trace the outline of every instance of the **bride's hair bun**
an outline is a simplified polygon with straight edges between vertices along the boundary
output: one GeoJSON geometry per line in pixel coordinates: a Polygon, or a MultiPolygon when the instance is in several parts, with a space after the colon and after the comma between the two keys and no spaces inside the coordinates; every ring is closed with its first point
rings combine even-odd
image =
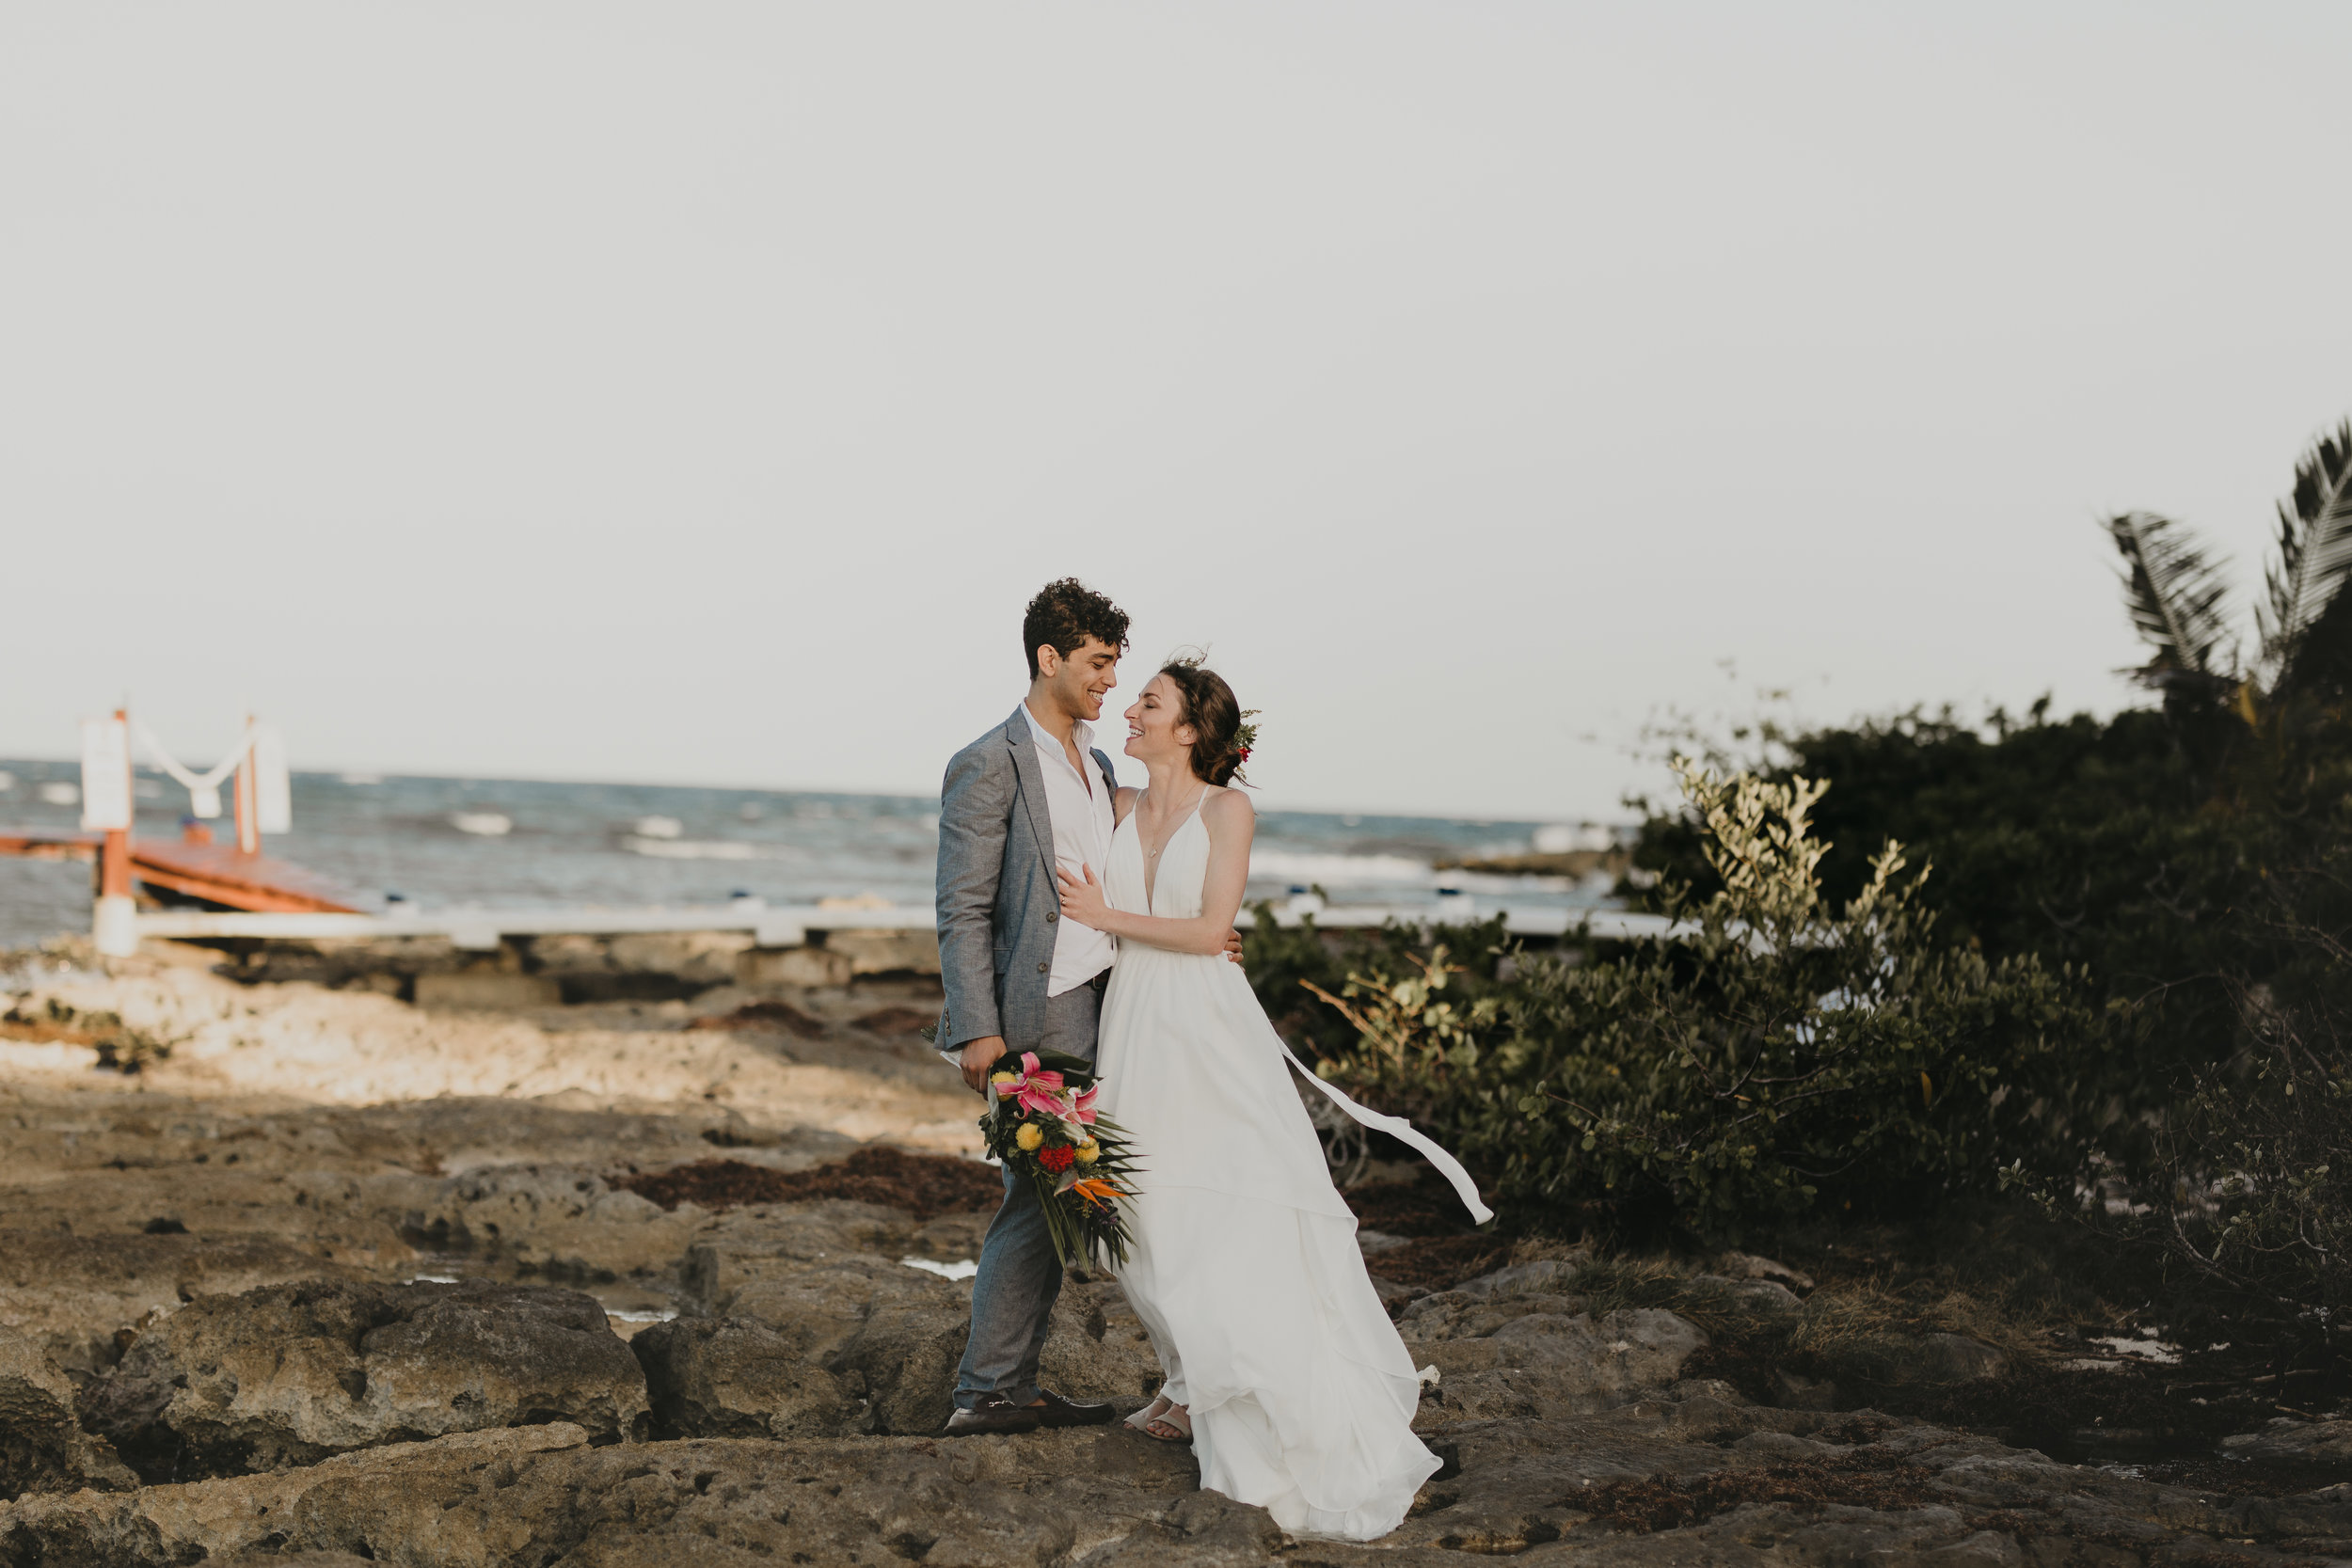
{"type": "Polygon", "coordinates": [[[1205,666],[1200,654],[1187,652],[1171,657],[1160,670],[1183,697],[1184,710],[1178,721],[1195,728],[1196,738],[1191,751],[1192,770],[1210,784],[1248,784],[1240,771],[1248,755],[1256,726],[1245,722],[1255,710],[1244,711],[1225,679],[1205,666]]]}

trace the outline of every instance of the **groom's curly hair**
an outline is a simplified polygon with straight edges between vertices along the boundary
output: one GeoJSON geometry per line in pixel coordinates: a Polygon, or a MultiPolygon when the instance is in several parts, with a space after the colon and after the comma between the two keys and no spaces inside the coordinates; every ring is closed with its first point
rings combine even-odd
{"type": "Polygon", "coordinates": [[[1047,583],[1026,607],[1024,623],[1025,652],[1032,680],[1039,676],[1038,648],[1049,644],[1065,659],[1075,652],[1089,637],[1121,652],[1128,646],[1129,615],[1105,597],[1072,577],[1047,583]]]}

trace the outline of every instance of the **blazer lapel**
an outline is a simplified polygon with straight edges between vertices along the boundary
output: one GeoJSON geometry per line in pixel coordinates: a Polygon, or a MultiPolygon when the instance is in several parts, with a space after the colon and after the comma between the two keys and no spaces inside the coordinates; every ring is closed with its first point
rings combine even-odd
{"type": "Polygon", "coordinates": [[[1054,833],[1035,743],[1027,717],[1021,708],[1016,708],[1005,727],[1004,736],[1010,749],[1023,801],[1051,885],[1056,870],[1054,833]]]}

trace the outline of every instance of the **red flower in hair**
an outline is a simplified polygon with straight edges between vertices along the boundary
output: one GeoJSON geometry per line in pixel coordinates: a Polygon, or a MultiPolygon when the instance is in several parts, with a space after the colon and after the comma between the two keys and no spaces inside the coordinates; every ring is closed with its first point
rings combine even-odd
{"type": "Polygon", "coordinates": [[[1233,743],[1233,753],[1237,764],[1246,763],[1251,754],[1259,726],[1249,721],[1261,710],[1248,709],[1241,713],[1233,743]]]}
{"type": "Polygon", "coordinates": [[[1037,1156],[1040,1164],[1048,1172],[1058,1175],[1070,1167],[1075,1157],[1075,1149],[1065,1146],[1055,1146],[1042,1148],[1037,1156]]]}

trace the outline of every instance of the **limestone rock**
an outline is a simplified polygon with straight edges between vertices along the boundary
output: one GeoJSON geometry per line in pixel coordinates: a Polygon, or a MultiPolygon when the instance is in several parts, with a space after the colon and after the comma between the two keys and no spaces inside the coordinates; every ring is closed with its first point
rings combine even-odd
{"type": "Polygon", "coordinates": [[[1396,1534],[1371,1545],[1285,1540],[1263,1512],[1200,1490],[1190,1452],[1116,1427],[954,1440],[886,1435],[669,1441],[598,1448],[573,1423],[485,1431],[353,1451],[303,1467],[128,1492],[36,1496],[0,1506],[0,1568],[163,1568],[186,1562],[447,1565],[542,1564],[586,1568],[917,1561],[945,1568],[1047,1561],[1080,1568],[1242,1568],[1289,1561],[1325,1568],[1433,1568],[1491,1554],[1559,1568],[1664,1568],[1673,1563],[1838,1568],[1861,1564],[2010,1568],[2232,1561],[2247,1568],[2281,1568],[2352,1527],[2352,1486],[2285,1497],[2214,1498],[1931,1428],[1738,1404],[1696,1382],[1593,1416],[1458,1420],[1430,1433],[1442,1465],[1396,1534]],[[1793,1469],[1816,1500],[1717,1503],[1697,1522],[1647,1533],[1616,1530],[1596,1517],[1596,1499],[1610,1483],[1793,1469]],[[1883,1479],[1898,1473],[1903,1495],[1889,1507],[1883,1479]],[[1871,1503],[1840,1500],[1841,1474],[1871,1503]]]}
{"type": "MultiPolygon", "coordinates": [[[[944,1327],[919,1310],[901,1305],[878,1309],[843,1358],[865,1381],[873,1398],[872,1430],[883,1433],[936,1433],[952,1412],[955,1378],[969,1336],[968,1290],[963,1311],[944,1327]]],[[[1160,1369],[1145,1331],[1114,1283],[1065,1285],[1049,1318],[1047,1337],[1040,1354],[1040,1383],[1069,1398],[1139,1405],[1160,1385],[1160,1369]]]]}
{"type": "Polygon", "coordinates": [[[731,1287],[712,1291],[705,1301],[712,1314],[752,1318],[790,1338],[798,1353],[819,1360],[836,1355],[865,1329],[878,1310],[909,1307],[937,1327],[940,1315],[956,1316],[968,1301],[970,1287],[872,1254],[850,1253],[812,1261],[763,1260],[755,1269],[742,1268],[731,1287]]]}
{"type": "Polygon", "coordinates": [[[51,1568],[157,1568],[246,1554],[275,1563],[286,1552],[353,1556],[378,1562],[487,1565],[506,1562],[508,1544],[527,1544],[540,1528],[523,1514],[541,1500],[511,1496],[508,1491],[533,1455],[586,1448],[588,1434],[576,1425],[556,1424],[477,1433],[341,1455],[315,1465],[272,1473],[117,1493],[28,1498],[0,1511],[0,1565],[51,1568]],[[480,1494],[476,1511],[458,1520],[446,1519],[455,1497],[480,1494]],[[503,1518],[481,1516],[504,1502],[503,1518]]]}
{"type": "Polygon", "coordinates": [[[850,1370],[870,1393],[869,1430],[877,1433],[936,1434],[950,1416],[955,1377],[968,1338],[968,1316],[960,1316],[943,1328],[918,1312],[899,1308],[881,1313],[869,1335],[862,1335],[850,1359],[850,1370]]]}
{"type": "Polygon", "coordinates": [[[74,1386],[32,1339],[0,1329],[0,1501],[30,1492],[71,1492],[86,1486],[110,1491],[135,1487],[137,1480],[103,1441],[85,1435],[76,1420],[74,1386]]]}
{"type": "Polygon", "coordinates": [[[901,931],[847,929],[829,932],[825,937],[824,951],[848,958],[851,975],[882,974],[898,973],[938,974],[941,962],[936,933],[929,929],[901,931]]]}
{"type": "Polygon", "coordinates": [[[807,946],[779,949],[751,948],[738,955],[733,977],[737,984],[751,989],[811,989],[849,985],[855,972],[853,956],[848,952],[807,946]]]}
{"type": "Polygon", "coordinates": [[[629,1344],[644,1373],[658,1435],[702,1437],[796,1436],[853,1430],[864,1402],[850,1396],[839,1379],[815,1363],[787,1336],[751,1319],[678,1319],[644,1329],[629,1344]]]}
{"type": "Polygon", "coordinates": [[[1782,1462],[1816,1460],[1826,1450],[1824,1445],[1790,1433],[1769,1430],[1748,1432],[1729,1444],[1731,1452],[1782,1462]]]}
{"type": "Polygon", "coordinates": [[[1708,1341],[1701,1330],[1671,1312],[1644,1308],[1601,1314],[1544,1312],[1522,1313],[1481,1334],[1478,1317],[1454,1326],[1472,1332],[1423,1338],[1406,1328],[1406,1342],[1417,1362],[1436,1365],[1442,1375],[1432,1399],[1450,1419],[1551,1418],[1609,1409],[1677,1382],[1684,1360],[1708,1341]]]}
{"type": "Polygon", "coordinates": [[[612,1187],[597,1173],[579,1166],[532,1163],[487,1166],[427,1183],[414,1177],[373,1183],[373,1202],[401,1214],[401,1231],[413,1244],[433,1251],[499,1259],[548,1279],[601,1280],[667,1271],[707,1218],[695,1211],[667,1212],[636,1193],[612,1187]]]}
{"type": "Polygon", "coordinates": [[[487,1283],[384,1285],[313,1280],[227,1296],[199,1298],[142,1335],[115,1370],[84,1392],[83,1419],[152,1481],[310,1463],[352,1449],[489,1428],[572,1421],[601,1442],[641,1435],[649,1424],[644,1373],[594,1299],[572,1291],[487,1283]]]}
{"type": "Polygon", "coordinates": [[[2006,1354],[1994,1347],[1966,1337],[1945,1332],[1926,1336],[1920,1351],[1919,1374],[1925,1382],[1956,1384],[2000,1376],[2008,1368],[2009,1360],[2006,1354]]]}
{"type": "Polygon", "coordinates": [[[1676,1383],[1683,1361],[1708,1340],[1694,1325],[1670,1312],[1645,1308],[1592,1315],[1573,1290],[1581,1265],[1574,1259],[1551,1259],[1506,1268],[1409,1303],[1398,1315],[1398,1328],[1418,1365],[1435,1365],[1441,1374],[1438,1388],[1424,1401],[1425,1416],[1434,1404],[1444,1419],[1555,1418],[1607,1409],[1676,1383]]]}
{"type": "Polygon", "coordinates": [[[1565,1293],[1571,1291],[1581,1263],[1571,1259],[1545,1259],[1507,1267],[1467,1281],[1454,1288],[1471,1299],[1503,1299],[1549,1293],[1565,1293]]]}
{"type": "Polygon", "coordinates": [[[1774,1402],[1784,1409],[1829,1411],[1836,1408],[1836,1386],[1832,1380],[1812,1378],[1782,1369],[1775,1369],[1772,1375],[1774,1402]]]}
{"type": "Polygon", "coordinates": [[[1764,1318],[1792,1318],[1804,1312],[1803,1303],[1786,1285],[1771,1278],[1732,1278],[1716,1275],[1697,1275],[1689,1282],[1695,1286],[1713,1286],[1728,1297],[1730,1305],[1748,1315],[1764,1318]]]}
{"type": "Polygon", "coordinates": [[[1735,1251],[1725,1251],[1717,1259],[1715,1273],[1733,1279],[1772,1280],[1799,1295],[1805,1295],[1816,1288],[1812,1276],[1769,1258],[1735,1251]]]}
{"type": "MultiPolygon", "coordinates": [[[[1301,1568],[1435,1568],[1500,1554],[1537,1568],[2124,1568],[2327,1560],[2352,1538],[2352,1483],[2284,1497],[2255,1495],[2352,1449],[2352,1423],[2284,1421],[2230,1442],[2266,1481],[2241,1494],[2055,1462],[1982,1437],[1826,1408],[1834,1390],[1786,1386],[1764,1406],[1683,1369],[1702,1336],[1672,1313],[1601,1312],[1578,1257],[1520,1265],[1397,1305],[1416,1361],[1443,1369],[1415,1424],[1443,1463],[1396,1535],[1370,1545],[1284,1540],[1263,1512],[1200,1491],[1191,1452],[1117,1427],[965,1439],[936,1438],[964,1340],[971,1290],[898,1261],[973,1257],[986,1215],[912,1216],[860,1203],[803,1203],[662,1213],[609,1184],[624,1169],[661,1169],[725,1147],[786,1167],[848,1149],[840,1133],[763,1128],[697,1098],[680,1114],[563,1109],[544,1099],[437,1099],[256,1114],[167,1097],[151,1083],[144,1094],[26,1091],[0,1153],[14,1236],[1,1236],[0,1392],[0,1568],[409,1564],[606,1568],[810,1563],[1301,1568]],[[414,1244],[574,1275],[679,1271],[688,1316],[621,1344],[584,1297],[488,1285],[398,1287],[414,1244]],[[1636,1534],[1594,1502],[1612,1481],[1722,1480],[1689,1524],[1636,1534]],[[76,1420],[76,1392],[152,1480],[285,1465],[120,1490],[133,1479],[76,1420]],[[618,1442],[656,1411],[662,1436],[618,1442]]],[[[1137,1402],[1158,1380],[1149,1340],[1115,1282],[1070,1282],[1047,1328],[1044,1380],[1073,1396],[1137,1402]]],[[[1723,1257],[1710,1293],[1758,1313],[1787,1312],[1802,1280],[1723,1257]]],[[[896,1057],[878,1036],[839,1028],[841,1058],[798,1083],[896,1057]]],[[[443,1019],[457,1055],[501,1024],[443,1019]]],[[[1922,1340],[1888,1335],[1883,1354],[1915,1375],[1922,1340]]],[[[619,1042],[620,1016],[565,1031],[619,1042]]],[[[1950,1353],[1978,1366],[1990,1348],[1964,1339],[1950,1353]]],[[[626,1025],[669,1029],[681,1006],[626,1025]]],[[[825,999],[846,1020],[869,1001],[825,999]]]]}
{"type": "Polygon", "coordinates": [[[492,969],[469,970],[418,974],[414,982],[414,999],[419,1008],[503,1010],[554,1006],[562,1002],[561,987],[548,975],[504,973],[492,969]]]}
{"type": "Polygon", "coordinates": [[[971,1286],[903,1265],[894,1256],[916,1236],[907,1215],[870,1205],[831,1201],[770,1207],[755,1215],[729,1215],[720,1231],[690,1252],[684,1271],[685,1287],[709,1315],[741,1319],[762,1325],[776,1337],[776,1353],[834,1375],[848,1394],[866,1400],[866,1426],[882,1433],[937,1433],[949,1414],[955,1370],[967,1337],[971,1286]]]}
{"type": "Polygon", "coordinates": [[[687,984],[704,988],[733,980],[739,957],[753,947],[751,933],[702,931],[632,934],[614,937],[610,942],[611,963],[615,970],[673,976],[687,984]]]}
{"type": "MultiPolygon", "coordinates": [[[[792,1423],[817,1419],[822,1386],[805,1373],[828,1373],[848,1401],[865,1400],[864,1429],[877,1433],[936,1433],[950,1415],[955,1376],[968,1338],[971,1285],[908,1267],[888,1254],[920,1243],[941,1221],[915,1232],[897,1212],[845,1201],[773,1206],[755,1216],[725,1215],[726,1225],[689,1253],[685,1286],[709,1318],[733,1320],[750,1327],[723,1333],[680,1323],[654,1339],[647,1353],[664,1358],[653,1385],[678,1389],[677,1432],[736,1433],[726,1418],[691,1415],[686,1404],[709,1406],[702,1394],[689,1395],[708,1357],[741,1358],[741,1388],[771,1388],[793,1406],[792,1423]]],[[[1143,1399],[1159,1385],[1159,1368],[1147,1335],[1114,1281],[1066,1284],[1054,1310],[1041,1354],[1041,1378],[1058,1392],[1079,1399],[1143,1399]]]]}
{"type": "Polygon", "coordinates": [[[1571,1314],[1584,1310],[1583,1298],[1575,1296],[1519,1297],[1492,1300],[1476,1299],[1458,1290],[1427,1295],[1407,1304],[1397,1315],[1398,1329],[1408,1344],[1428,1340],[1474,1338],[1490,1336],[1506,1324],[1524,1316],[1571,1314]]]}
{"type": "Polygon", "coordinates": [[[100,1235],[0,1230],[0,1328],[11,1328],[37,1339],[64,1370],[80,1375],[95,1374],[113,1363],[119,1354],[117,1334],[151,1313],[168,1313],[195,1294],[242,1291],[269,1283],[342,1274],[339,1265],[269,1237],[135,1233],[100,1235]]]}
{"type": "Polygon", "coordinates": [[[2258,1431],[2226,1436],[2220,1446],[2231,1457],[2253,1460],[2352,1461],[2352,1420],[2303,1420],[2278,1416],[2258,1431]]]}
{"type": "Polygon", "coordinates": [[[1041,1357],[1041,1380],[1057,1393],[1083,1400],[1141,1401],[1155,1393],[1163,1378],[1156,1353],[1140,1320],[1115,1281],[1066,1284],[1057,1303],[1041,1357]]]}
{"type": "Polygon", "coordinates": [[[0,1512],[0,1564],[72,1568],[154,1568],[251,1552],[342,1552],[382,1564],[477,1565],[563,1562],[569,1568],[627,1568],[683,1562],[729,1564],[918,1560],[942,1565],[1119,1560],[1189,1567],[1267,1562],[1281,1538],[1263,1512],[1199,1490],[1190,1453],[1126,1432],[1093,1429],[953,1441],[861,1438],[789,1442],[709,1440],[596,1449],[579,1428],[557,1423],[358,1451],[284,1472],[66,1499],[39,1498],[0,1512]],[[1101,1558],[1132,1543],[1152,1547],[1150,1557],[1101,1558]]]}
{"type": "Polygon", "coordinates": [[[1263,1510],[1237,1503],[1215,1492],[1196,1492],[1180,1499],[1160,1517],[1150,1519],[1105,1548],[1085,1559],[1089,1568],[1158,1568],[1174,1560],[1189,1568],[1254,1568],[1279,1560],[1274,1555],[1284,1544],[1283,1532],[1263,1510]]]}
{"type": "Polygon", "coordinates": [[[740,1292],[798,1275],[808,1264],[850,1259],[881,1263],[909,1254],[918,1243],[919,1231],[906,1213],[879,1206],[838,1199],[763,1206],[726,1212],[711,1225],[685,1256],[681,1283],[688,1293],[712,1314],[735,1311],[740,1292]]]}

